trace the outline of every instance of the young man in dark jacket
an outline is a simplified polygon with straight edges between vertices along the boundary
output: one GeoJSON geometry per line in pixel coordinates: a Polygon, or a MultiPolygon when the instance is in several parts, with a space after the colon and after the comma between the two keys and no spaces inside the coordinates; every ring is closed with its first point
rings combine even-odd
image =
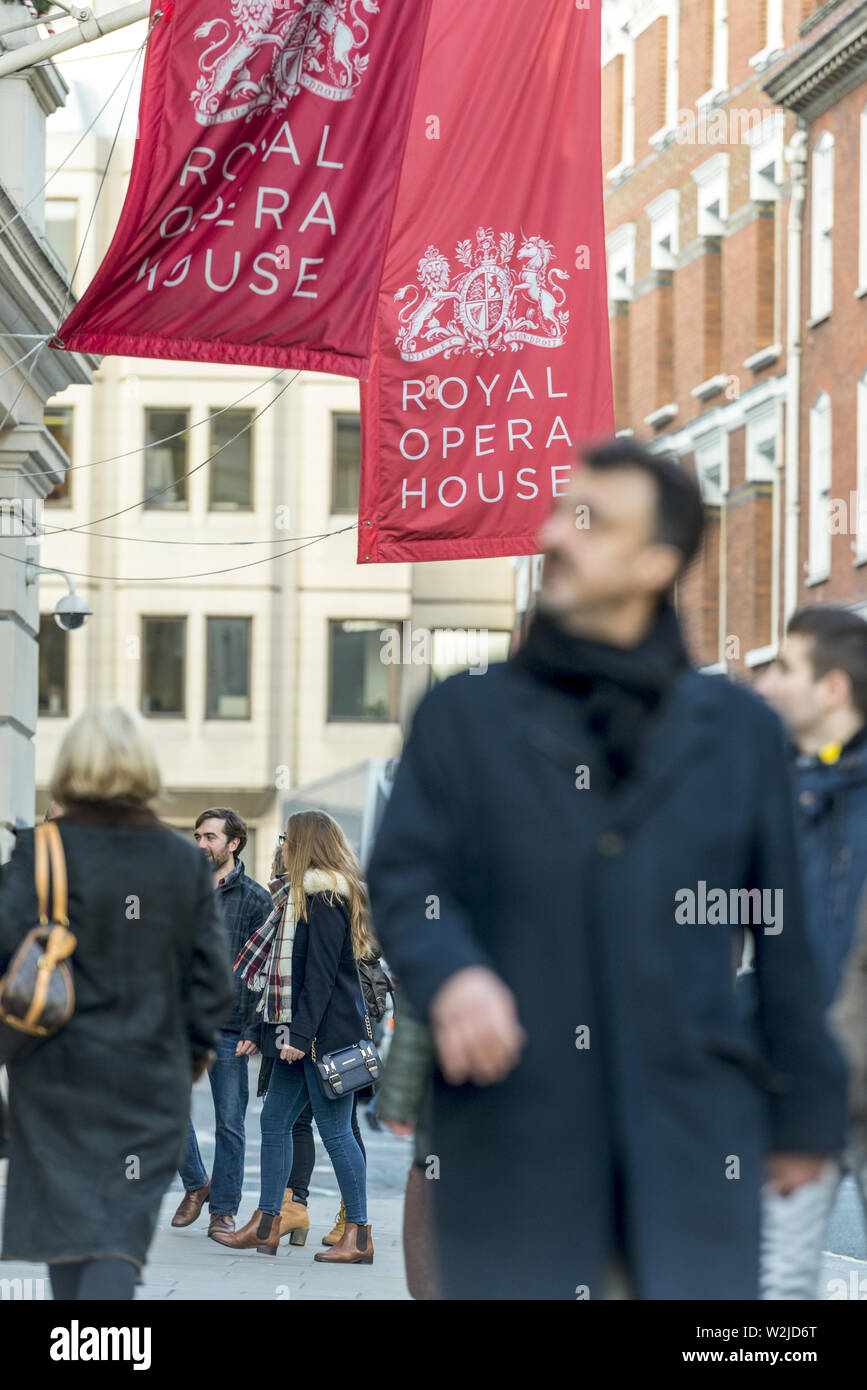
{"type": "Polygon", "coordinates": [[[760,1192],[765,1165],[782,1191],[797,1191],[843,1143],[843,1061],[825,1030],[805,932],[785,743],[778,719],[748,690],[691,669],[668,595],[701,540],[703,503],[688,471],[626,439],[589,450],[540,535],[546,563],[538,613],[517,656],[481,675],[463,674],[435,686],[417,710],[368,871],[375,931],[415,1011],[431,1021],[438,1061],[433,1083],[431,1152],[439,1162],[433,1189],[439,1263],[445,1299],[580,1299],[605,1297],[624,1268],[634,1296],[646,1299],[754,1299],[758,1294],[760,1192]],[[756,922],[758,1029],[749,1033],[734,1000],[733,955],[743,915],[756,922]],[[541,1198],[527,1201],[527,1173],[541,1198]]]}
{"type": "MultiPolygon", "coordinates": [[[[867,622],[850,610],[817,605],[797,612],[788,625],[786,640],[775,663],[757,679],[757,688],[782,717],[792,740],[801,865],[806,889],[806,924],[824,1008],[839,998],[856,931],[859,901],[867,881],[867,622]]],[[[843,1163],[828,1162],[819,1178],[793,1197],[767,1193],[764,1215],[763,1297],[770,1299],[816,1299],[827,1224],[844,1172],[853,1172],[863,1203],[867,1204],[867,1168],[864,1157],[864,1114],[850,1117],[850,1136],[843,1163]]]]}
{"type": "MultiPolygon", "coordinates": [[[[235,1011],[220,1033],[216,1060],[209,1074],[215,1110],[215,1152],[211,1179],[207,1177],[191,1120],[188,1145],[180,1174],[186,1192],[173,1218],[172,1225],[180,1228],[192,1224],[199,1216],[205,1201],[209,1201],[210,1219],[208,1233],[233,1231],[242,1194],[245,1150],[245,1116],[248,1099],[248,1060],[240,1048],[241,1034],[248,1020],[255,997],[235,974],[235,1011]]],[[[203,810],[196,822],[194,838],[212,866],[215,887],[227,931],[231,962],[272,910],[269,891],[248,876],[240,856],[248,839],[244,820],[228,807],[203,810]]]]}

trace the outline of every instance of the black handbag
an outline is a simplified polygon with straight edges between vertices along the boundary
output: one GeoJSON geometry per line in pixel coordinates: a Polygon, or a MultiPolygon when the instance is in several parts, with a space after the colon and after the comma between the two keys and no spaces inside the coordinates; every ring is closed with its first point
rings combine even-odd
{"type": "Polygon", "coordinates": [[[382,1072],[382,1063],[374,1043],[369,1014],[365,1006],[365,1021],[368,1037],[351,1046],[325,1054],[317,1059],[314,1038],[311,1044],[311,1058],[316,1070],[321,1092],[326,1099],[335,1100],[343,1096],[364,1088],[379,1080],[382,1072]]]}

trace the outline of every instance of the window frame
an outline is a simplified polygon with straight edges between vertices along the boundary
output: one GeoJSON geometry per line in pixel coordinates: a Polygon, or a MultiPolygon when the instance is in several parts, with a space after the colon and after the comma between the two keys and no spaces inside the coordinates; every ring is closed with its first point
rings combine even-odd
{"type": "Polygon", "coordinates": [[[61,710],[55,711],[41,708],[40,704],[41,684],[39,676],[39,660],[37,664],[37,715],[38,719],[47,718],[68,718],[70,710],[69,690],[70,680],[70,674],[69,670],[70,660],[68,634],[57,625],[54,618],[53,610],[47,610],[39,613],[39,633],[36,641],[41,653],[42,628],[43,622],[47,628],[50,623],[57,632],[62,642],[64,657],[63,682],[63,706],[61,710]]]}
{"type": "Polygon", "coordinates": [[[399,724],[400,716],[401,681],[400,677],[401,665],[397,663],[398,675],[394,697],[388,717],[383,719],[352,715],[341,715],[333,713],[334,671],[334,651],[333,636],[335,629],[349,622],[359,622],[375,624],[380,632],[390,629],[397,629],[403,642],[403,624],[406,619],[395,619],[387,620],[353,615],[340,617],[327,617],[326,623],[327,658],[326,667],[326,724],[348,725],[353,724],[382,727],[399,724]]]}
{"type": "Polygon", "coordinates": [[[236,723],[251,722],[253,718],[253,697],[252,674],[254,615],[234,614],[205,614],[204,673],[204,701],[203,718],[205,723],[236,723]],[[246,622],[248,634],[246,684],[247,688],[248,711],[246,715],[228,715],[212,714],[208,713],[209,693],[209,632],[211,622],[246,622]]]}
{"type": "Polygon", "coordinates": [[[830,524],[830,507],[833,466],[833,412],[831,398],[828,392],[822,390],[817,395],[810,409],[809,420],[808,510],[808,536],[807,583],[813,585],[830,579],[832,555],[830,524]],[[818,443],[825,443],[827,455],[827,483],[824,489],[819,489],[818,443]],[[817,498],[825,496],[824,524],[820,524],[821,518],[817,498]],[[826,440],[817,442],[817,436],[820,425],[826,432],[826,440]],[[821,557],[817,554],[821,538],[821,557]],[[826,561],[824,567],[818,563],[819,559],[826,561]]]}
{"type": "Polygon", "coordinates": [[[342,417],[350,417],[358,421],[359,429],[359,499],[360,497],[361,467],[361,417],[359,410],[330,409],[331,429],[331,458],[330,481],[330,516],[358,516],[359,504],[352,508],[336,507],[335,498],[337,474],[337,454],[338,420],[342,417]]]}
{"type": "Polygon", "coordinates": [[[810,229],[810,323],[817,323],[830,316],[833,311],[834,291],[834,244],[835,141],[833,134],[826,130],[818,138],[813,148],[810,159],[811,208],[810,229]]]}
{"type": "Polygon", "coordinates": [[[186,720],[188,707],[189,643],[188,639],[189,629],[188,614],[142,613],[140,617],[141,651],[139,691],[139,710],[143,718],[163,720],[186,720]],[[181,703],[181,711],[145,711],[144,706],[147,644],[145,634],[145,628],[148,621],[177,622],[182,624],[183,641],[182,648],[181,703]]]}
{"type": "MultiPolygon", "coordinates": [[[[148,443],[148,416],[153,413],[160,412],[183,414],[188,422],[183,433],[186,464],[183,477],[184,501],[179,504],[145,500],[143,504],[143,511],[190,512],[190,502],[189,476],[190,468],[190,446],[189,435],[192,427],[190,407],[147,403],[143,407],[143,433],[144,445],[143,478],[144,483],[143,496],[147,500],[151,494],[148,482],[148,467],[150,450],[156,445],[148,443]]],[[[165,491],[157,489],[157,493],[165,497],[165,491]]]]}
{"type": "Polygon", "coordinates": [[[250,501],[246,503],[214,503],[214,485],[216,470],[212,462],[208,469],[208,495],[207,508],[209,512],[222,513],[250,512],[255,510],[256,496],[255,424],[256,412],[250,408],[233,406],[227,407],[208,407],[209,420],[208,425],[208,458],[212,460],[215,451],[213,439],[214,415],[230,415],[233,411],[242,411],[250,417],[246,432],[249,437],[249,491],[250,501]]]}

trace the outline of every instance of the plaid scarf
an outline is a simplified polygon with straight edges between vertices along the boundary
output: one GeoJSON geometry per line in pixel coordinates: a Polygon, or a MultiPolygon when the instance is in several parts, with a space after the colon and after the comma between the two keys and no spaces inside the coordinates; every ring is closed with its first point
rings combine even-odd
{"type": "MultiPolygon", "coordinates": [[[[235,961],[234,971],[239,972],[249,988],[262,994],[256,1010],[263,1022],[273,1024],[290,1023],[292,1016],[292,956],[297,920],[297,909],[292,897],[288,875],[284,874],[269,882],[273,906],[270,915],[248,940],[235,961]]],[[[319,870],[307,870],[303,884],[305,895],[325,891],[348,899],[348,886],[342,874],[319,870]]]]}
{"type": "Polygon", "coordinates": [[[235,972],[239,972],[249,988],[262,994],[256,1010],[264,1022],[274,1024],[291,1022],[292,1010],[291,962],[297,917],[287,875],[282,875],[269,882],[273,906],[269,917],[252,935],[241,950],[233,967],[235,972]]]}

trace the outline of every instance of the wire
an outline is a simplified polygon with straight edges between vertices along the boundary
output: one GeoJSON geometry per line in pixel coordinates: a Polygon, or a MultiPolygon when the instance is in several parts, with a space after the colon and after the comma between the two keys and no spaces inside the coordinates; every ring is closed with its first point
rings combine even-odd
{"type": "MultiPolygon", "coordinates": [[[[103,105],[72,148],[36,193],[25,203],[21,205],[15,215],[0,228],[0,236],[17,221],[31,204],[38,199],[51,182],[65,166],[96,124],[120,87],[133,63],[126,68],[103,105]]],[[[39,64],[34,66],[51,66],[51,64],[39,64]]],[[[141,49],[137,49],[136,55],[140,54],[141,49]]]]}
{"type": "MultiPolygon", "coordinates": [[[[118,461],[134,456],[188,434],[194,429],[209,423],[225,412],[234,409],[262,386],[271,384],[283,374],[282,370],[257,383],[235,401],[179,431],[118,455],[77,465],[70,464],[64,472],[68,473],[118,461]]],[[[54,477],[56,469],[13,474],[14,477],[31,478],[46,476],[54,477]]],[[[159,409],[172,409],[172,407],[153,407],[159,409]]],[[[71,528],[58,527],[57,530],[66,530],[71,528]]]]}
{"type": "Polygon", "coordinates": [[[83,528],[99,524],[144,506],[154,498],[172,490],[179,483],[192,476],[210,463],[242,434],[251,429],[253,424],[284,394],[300,374],[300,368],[280,389],[272,399],[240,430],[204,461],[186,473],[175,479],[165,487],[149,494],[139,501],[108,515],[82,523],[76,526],[55,529],[69,533],[81,531],[83,528]]]}
{"type": "MultiPolygon", "coordinates": [[[[159,545],[174,545],[190,547],[208,546],[229,547],[260,545],[284,544],[288,541],[302,541],[310,539],[320,539],[330,535],[342,534],[342,531],[323,533],[316,533],[311,536],[278,537],[253,540],[219,541],[192,541],[154,537],[136,536],[123,537],[109,534],[84,531],[77,531],[72,534],[90,538],[109,539],[126,543],[141,543],[159,545]]],[[[38,534],[42,536],[54,534],[42,530],[38,534]]],[[[352,525],[342,529],[353,529],[352,525]]]]}
{"type": "MultiPolygon", "coordinates": [[[[161,576],[134,576],[96,575],[70,570],[63,571],[74,578],[96,581],[109,581],[119,583],[141,583],[174,582],[210,577],[230,573],[268,563],[295,553],[332,536],[341,534],[356,528],[357,524],[314,538],[301,545],[295,546],[276,554],[241,564],[209,571],[190,574],[161,576]]],[[[15,561],[22,564],[32,564],[35,569],[56,572],[56,568],[37,564],[26,557],[18,557],[0,551],[0,558],[15,561]]]]}
{"type": "MultiPolygon", "coordinates": [[[[119,136],[135,78],[135,71],[133,71],[133,79],[130,84],[98,188],[77,261],[67,284],[63,305],[57,328],[58,333],[65,318],[69,297],[72,292],[71,281],[77,271],[105,182],[109,167],[119,136]]],[[[33,352],[33,359],[23,379],[0,424],[0,433],[4,429],[23,392],[28,386],[40,354],[46,343],[39,343],[33,352]]],[[[137,51],[134,62],[127,66],[123,78],[131,67],[136,67],[144,51],[148,39],[160,17],[157,13],[144,41],[137,51]]],[[[19,209],[15,217],[0,230],[0,235],[15,221],[23,209],[19,209]]],[[[32,354],[28,353],[15,365],[20,365],[32,354]]]]}

